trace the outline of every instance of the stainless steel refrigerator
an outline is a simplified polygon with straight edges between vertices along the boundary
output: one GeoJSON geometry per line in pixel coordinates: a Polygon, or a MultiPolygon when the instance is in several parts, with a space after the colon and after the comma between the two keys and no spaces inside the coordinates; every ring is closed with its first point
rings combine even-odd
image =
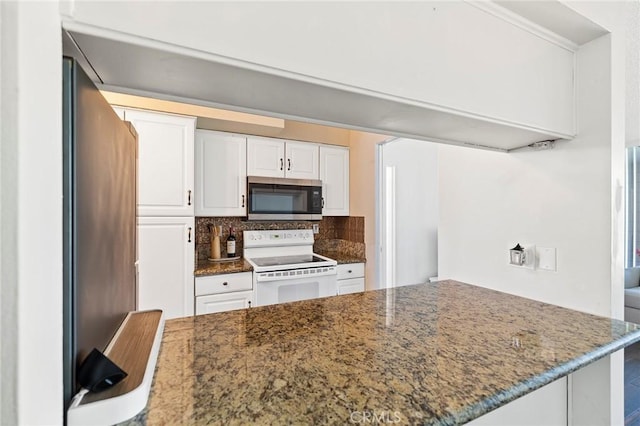
{"type": "Polygon", "coordinates": [[[118,117],[82,69],[73,59],[63,58],[63,141],[64,181],[63,204],[64,232],[63,250],[64,256],[63,278],[64,286],[64,400],[65,412],[72,397],[78,390],[75,377],[78,365],[94,347],[103,351],[128,312],[136,309],[136,163],[137,141],[134,129],[118,117]]]}

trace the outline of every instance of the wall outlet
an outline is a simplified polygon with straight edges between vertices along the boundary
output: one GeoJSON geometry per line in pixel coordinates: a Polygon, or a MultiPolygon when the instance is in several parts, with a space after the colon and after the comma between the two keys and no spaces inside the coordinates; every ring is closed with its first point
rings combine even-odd
{"type": "Polygon", "coordinates": [[[538,261],[538,265],[539,269],[543,270],[552,271],[557,271],[556,248],[538,247],[537,249],[538,261]]]}
{"type": "Polygon", "coordinates": [[[319,232],[319,224],[314,223],[315,224],[312,224],[313,235],[314,234],[318,234],[319,232]]]}
{"type": "Polygon", "coordinates": [[[536,246],[531,244],[525,244],[519,243],[523,249],[524,258],[524,262],[522,265],[518,265],[511,263],[510,249],[506,252],[508,256],[507,261],[509,264],[511,266],[519,268],[531,269],[535,269],[537,261],[537,255],[536,246]]]}

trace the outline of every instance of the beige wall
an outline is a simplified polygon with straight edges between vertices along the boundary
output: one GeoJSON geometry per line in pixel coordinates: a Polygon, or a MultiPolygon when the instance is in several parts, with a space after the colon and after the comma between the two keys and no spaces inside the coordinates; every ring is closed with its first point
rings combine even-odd
{"type": "Polygon", "coordinates": [[[376,166],[377,144],[389,138],[383,135],[352,131],[350,138],[350,216],[365,216],[365,233],[366,255],[367,262],[366,267],[366,286],[367,290],[380,288],[376,278],[377,259],[376,253],[376,166]]]}
{"type": "Polygon", "coordinates": [[[338,145],[345,146],[349,146],[349,138],[350,130],[325,126],[288,120],[284,120],[284,128],[279,128],[255,125],[238,122],[199,117],[197,121],[197,128],[270,137],[338,145]]]}
{"type": "Polygon", "coordinates": [[[345,146],[349,146],[350,130],[282,119],[182,103],[156,99],[112,92],[103,91],[102,93],[109,102],[114,105],[187,115],[197,116],[197,128],[220,131],[313,142],[345,146]]]}

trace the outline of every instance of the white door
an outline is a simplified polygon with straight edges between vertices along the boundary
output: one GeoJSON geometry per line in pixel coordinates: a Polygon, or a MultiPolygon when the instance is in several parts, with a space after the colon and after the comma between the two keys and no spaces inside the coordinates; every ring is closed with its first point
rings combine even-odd
{"type": "Polygon", "coordinates": [[[300,179],[319,179],[319,167],[318,154],[319,150],[318,145],[310,143],[300,142],[295,142],[287,141],[285,145],[286,156],[285,175],[287,178],[300,179]]]}
{"type": "Polygon", "coordinates": [[[194,217],[138,217],[139,257],[138,310],[153,309],[162,309],[166,319],[176,318],[194,315],[194,279],[193,274],[194,266],[195,236],[194,217]]]}
{"type": "Polygon", "coordinates": [[[323,184],[323,197],[324,201],[323,210],[323,215],[330,216],[349,216],[349,152],[348,148],[325,146],[320,146],[320,178],[323,184]]]}
{"type": "Polygon", "coordinates": [[[285,173],[285,142],[281,140],[275,139],[252,137],[247,137],[247,174],[251,176],[276,177],[284,177],[285,173]]]}
{"type": "Polygon", "coordinates": [[[379,251],[381,257],[379,276],[383,287],[401,286],[429,282],[429,278],[438,276],[437,238],[438,222],[438,153],[436,144],[423,141],[404,139],[398,139],[379,146],[379,175],[378,192],[380,220],[378,224],[380,242],[379,251]]]}
{"type": "Polygon", "coordinates": [[[133,110],[125,110],[125,119],[133,124],[138,134],[139,157],[138,168],[138,216],[192,216],[194,212],[193,200],[194,174],[193,162],[194,154],[194,142],[195,118],[153,112],[133,110]]]}
{"type": "Polygon", "coordinates": [[[252,305],[253,291],[245,291],[243,292],[239,292],[213,295],[199,296],[196,299],[196,315],[215,313],[241,309],[250,308],[252,305]]]}
{"type": "Polygon", "coordinates": [[[225,133],[202,130],[196,130],[195,157],[195,216],[246,216],[246,137],[225,133]]]}

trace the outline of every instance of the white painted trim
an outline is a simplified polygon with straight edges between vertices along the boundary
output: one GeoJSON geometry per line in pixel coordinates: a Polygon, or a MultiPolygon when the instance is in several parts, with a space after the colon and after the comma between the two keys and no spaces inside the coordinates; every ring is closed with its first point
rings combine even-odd
{"type": "Polygon", "coordinates": [[[477,8],[536,36],[559,47],[574,53],[579,49],[578,45],[572,41],[553,32],[548,29],[525,18],[520,15],[505,8],[491,1],[463,0],[467,3],[477,8]]]}
{"type": "MultiPolygon", "coordinates": [[[[488,116],[415,99],[398,96],[324,79],[228,57],[221,55],[150,39],[99,27],[67,20],[63,20],[62,25],[65,30],[140,46],[230,66],[279,77],[385,100],[486,122],[548,135],[558,139],[572,139],[576,135],[561,133],[540,127],[528,125],[524,123],[488,116]]],[[[236,111],[258,114],[268,113],[269,116],[290,119],[301,119],[298,117],[240,107],[207,102],[207,106],[224,108],[236,111]]],[[[115,91],[135,95],[156,97],[160,94],[108,85],[97,86],[102,90],[115,91]]],[[[491,149],[491,147],[457,142],[434,140],[436,142],[491,149]]],[[[164,95],[161,99],[186,102],[187,99],[164,95]]],[[[416,135],[405,134],[396,135],[416,139],[416,135]]],[[[365,131],[380,133],[375,129],[357,129],[365,131]]],[[[191,103],[204,104],[200,101],[190,100],[191,103]]],[[[329,123],[334,125],[339,123],[329,123]]]]}
{"type": "Polygon", "coordinates": [[[385,199],[384,214],[385,268],[385,278],[386,288],[395,287],[397,278],[396,269],[396,258],[397,254],[396,243],[396,189],[395,166],[384,166],[384,201],[385,199]]]}
{"type": "MultiPolygon", "coordinates": [[[[74,399],[67,413],[67,422],[68,426],[81,425],[110,425],[120,423],[133,417],[143,410],[147,404],[161,343],[164,327],[164,314],[162,314],[156,331],[153,345],[150,352],[142,383],[137,388],[126,394],[116,397],[81,405],[82,397],[74,399]]],[[[130,312],[116,334],[117,338],[131,314],[130,312]]],[[[112,347],[115,336],[109,345],[108,350],[112,347]]],[[[79,394],[86,391],[81,390],[79,394]]]]}

